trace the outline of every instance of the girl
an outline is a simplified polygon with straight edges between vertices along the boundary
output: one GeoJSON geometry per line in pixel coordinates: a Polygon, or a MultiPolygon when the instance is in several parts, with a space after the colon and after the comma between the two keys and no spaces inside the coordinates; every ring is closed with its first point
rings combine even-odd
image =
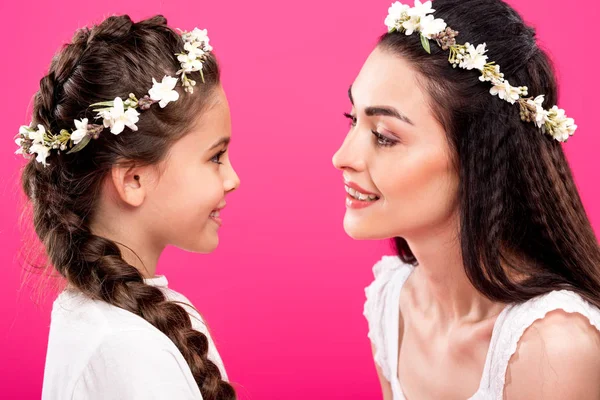
{"type": "Polygon", "coordinates": [[[549,60],[536,44],[534,30],[524,24],[519,15],[501,0],[436,0],[434,4],[415,1],[414,7],[393,3],[385,22],[389,32],[382,37],[350,88],[350,131],[332,161],[343,173],[347,192],[344,228],[355,239],[394,238],[398,255],[384,258],[374,266],[375,280],[366,290],[365,314],[385,399],[600,399],[600,250],[580,199],[560,143],[572,135],[577,127],[556,105],[557,87],[549,60]]]}
{"type": "Polygon", "coordinates": [[[219,215],[228,193],[237,188],[240,182],[226,154],[231,135],[229,107],[219,80],[219,70],[205,31],[197,30],[180,34],[168,27],[162,15],[134,24],[128,16],[111,17],[91,29],[83,28],[55,57],[35,97],[32,124],[20,128],[18,152],[31,158],[22,175],[23,189],[32,203],[35,230],[45,247],[50,262],[68,283],[53,305],[42,399],[235,399],[220,357],[200,316],[184,296],[168,288],[166,277],[154,275],[157,261],[164,248],[170,244],[194,252],[211,253],[218,244],[219,215]]]}

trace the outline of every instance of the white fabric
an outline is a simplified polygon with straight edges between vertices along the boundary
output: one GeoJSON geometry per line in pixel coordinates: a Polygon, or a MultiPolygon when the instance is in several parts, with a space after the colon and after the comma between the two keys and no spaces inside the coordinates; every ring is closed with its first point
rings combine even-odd
{"type": "MultiPolygon", "coordinates": [[[[203,399],[188,365],[174,343],[165,335],[145,320],[134,314],[101,301],[93,300],[74,290],[68,288],[58,296],[53,306],[42,393],[42,400],[101,400],[125,399],[130,400],[172,399],[177,400],[203,399]]],[[[161,289],[169,300],[181,302],[190,315],[193,328],[207,335],[209,346],[208,356],[219,368],[224,378],[227,377],[221,358],[200,315],[195,311],[186,297],[168,288],[168,281],[163,275],[144,281],[161,289]]]]}
{"type": "MultiPolygon", "coordinates": [[[[510,358],[516,351],[519,340],[528,327],[551,311],[560,310],[570,313],[578,313],[584,316],[600,331],[600,310],[572,291],[554,291],[521,304],[507,306],[500,314],[495,323],[479,388],[469,400],[502,400],[506,373],[510,358]]],[[[398,377],[398,370],[399,318],[400,314],[399,303],[401,288],[415,267],[404,263],[396,256],[384,256],[373,268],[375,279],[365,290],[367,299],[364,308],[364,314],[369,324],[369,337],[375,348],[375,361],[380,368],[384,377],[390,382],[394,400],[405,400],[398,377]]]]}

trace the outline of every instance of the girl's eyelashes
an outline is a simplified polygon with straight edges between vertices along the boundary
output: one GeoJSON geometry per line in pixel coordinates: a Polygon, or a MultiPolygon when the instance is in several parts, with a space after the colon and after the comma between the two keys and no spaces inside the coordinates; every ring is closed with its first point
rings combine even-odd
{"type": "Polygon", "coordinates": [[[226,153],[227,149],[226,148],[220,151],[212,157],[210,161],[220,165],[222,164],[224,164],[220,161],[222,156],[226,153]]]}
{"type": "Polygon", "coordinates": [[[345,112],[343,114],[346,118],[350,120],[350,124],[351,126],[355,126],[357,122],[356,116],[353,115],[349,113],[345,112]]]}
{"type": "Polygon", "coordinates": [[[371,131],[374,136],[376,141],[376,145],[380,147],[389,147],[393,146],[399,142],[396,140],[391,139],[388,137],[380,133],[375,130],[373,130],[371,131]]]}

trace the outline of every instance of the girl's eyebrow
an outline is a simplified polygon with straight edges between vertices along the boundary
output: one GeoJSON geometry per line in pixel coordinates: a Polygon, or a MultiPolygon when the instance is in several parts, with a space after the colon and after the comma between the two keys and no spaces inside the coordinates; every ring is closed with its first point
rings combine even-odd
{"type": "Polygon", "coordinates": [[[214,149],[222,145],[227,145],[230,143],[231,139],[230,137],[222,137],[209,148],[209,151],[214,149]]]}

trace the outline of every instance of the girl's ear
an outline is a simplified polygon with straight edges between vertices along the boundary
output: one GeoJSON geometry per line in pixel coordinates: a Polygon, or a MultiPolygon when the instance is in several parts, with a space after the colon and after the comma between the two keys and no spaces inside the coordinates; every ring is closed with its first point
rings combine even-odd
{"type": "Polygon", "coordinates": [[[123,166],[116,166],[111,169],[110,181],[119,197],[122,201],[131,206],[136,207],[141,206],[146,198],[151,178],[148,167],[137,167],[131,166],[127,167],[123,166]]]}

